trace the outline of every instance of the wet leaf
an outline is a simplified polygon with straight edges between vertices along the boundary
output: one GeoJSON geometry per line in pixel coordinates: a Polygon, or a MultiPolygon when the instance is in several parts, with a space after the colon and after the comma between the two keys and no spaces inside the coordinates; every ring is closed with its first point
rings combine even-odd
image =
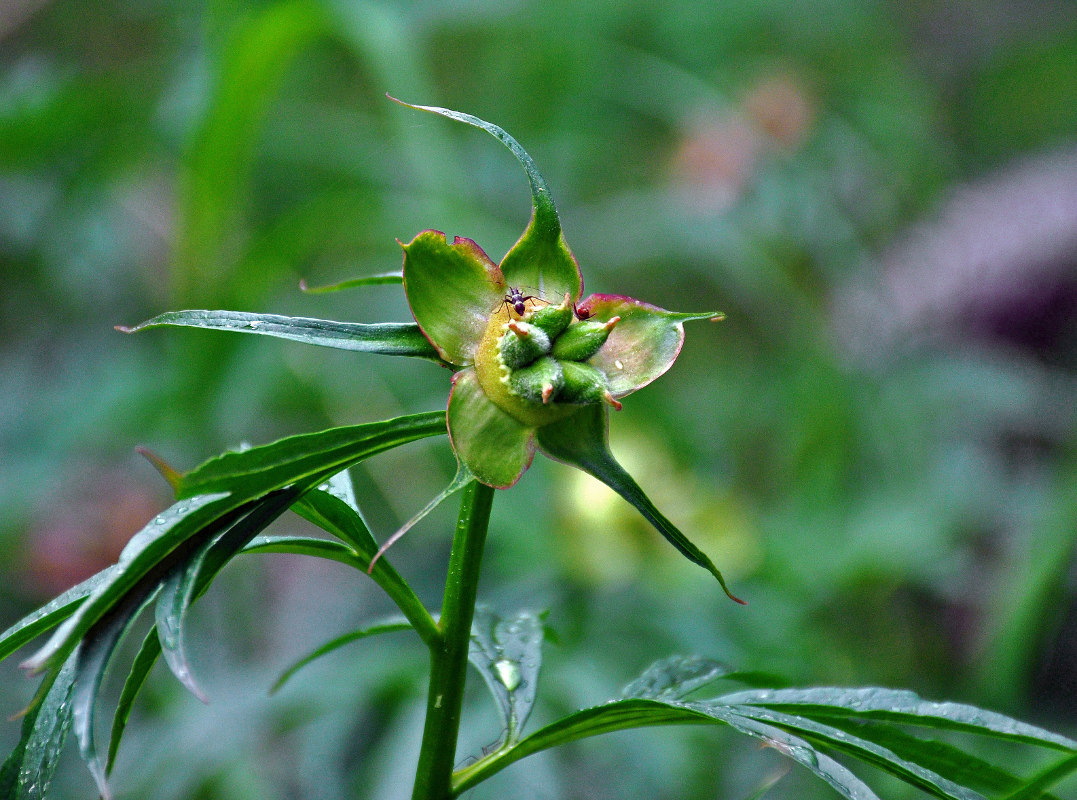
{"type": "Polygon", "coordinates": [[[731,674],[731,668],[720,662],[699,656],[687,656],[677,655],[655,662],[638,678],[626,686],[622,692],[622,697],[679,700],[693,691],[718,679],[731,674]]]}
{"type": "Polygon", "coordinates": [[[680,552],[691,561],[708,570],[717,580],[728,597],[739,603],[745,603],[732,594],[719,570],[710,559],[658,510],[635,481],[614,459],[608,448],[608,416],[604,405],[583,406],[580,412],[564,420],[539,428],[537,434],[539,446],[546,455],[580,469],[606,484],[631,504],[680,552]]]}
{"type": "Polygon", "coordinates": [[[264,335],[324,347],[377,354],[415,357],[444,363],[418,326],[413,323],[385,323],[369,324],[231,311],[203,310],[187,310],[164,313],[133,326],[117,326],[117,330],[126,333],[134,333],[151,328],[167,326],[189,327],[264,335]]]}
{"type": "Polygon", "coordinates": [[[544,631],[541,613],[525,610],[504,619],[485,607],[480,606],[475,609],[468,660],[477,668],[498,705],[506,730],[503,746],[517,742],[535,701],[544,631]]]}

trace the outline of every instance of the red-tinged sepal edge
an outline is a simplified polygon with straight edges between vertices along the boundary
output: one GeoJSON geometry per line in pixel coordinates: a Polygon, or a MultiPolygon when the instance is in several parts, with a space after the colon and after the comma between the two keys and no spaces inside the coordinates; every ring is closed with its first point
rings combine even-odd
{"type": "Polygon", "coordinates": [[[402,246],[404,253],[403,279],[405,294],[414,317],[421,330],[443,359],[456,366],[466,366],[473,363],[475,350],[486,328],[490,315],[501,303],[507,289],[505,280],[499,268],[473,240],[455,236],[451,245],[441,231],[427,229],[402,246]]]}
{"type": "Polygon", "coordinates": [[[461,461],[479,481],[495,488],[508,488],[515,484],[530,465],[535,452],[535,430],[516,419],[490,400],[483,391],[473,369],[465,369],[454,375],[448,406],[448,431],[453,448],[461,461]]]}
{"type": "Polygon", "coordinates": [[[680,552],[691,561],[709,571],[717,580],[728,597],[741,605],[747,603],[731,593],[721,573],[711,560],[659,511],[635,481],[612,456],[608,444],[608,413],[604,405],[589,405],[582,408],[579,413],[541,428],[537,432],[538,446],[547,456],[580,469],[601,481],[631,504],[680,552]]]}
{"type": "Polygon", "coordinates": [[[674,312],[628,297],[618,295],[594,294],[577,306],[578,313],[589,321],[607,322],[619,318],[604,344],[587,362],[606,374],[613,397],[621,398],[645,386],[666,372],[677,358],[684,341],[684,322],[693,320],[722,319],[723,315],[718,312],[686,313],[674,312]]]}

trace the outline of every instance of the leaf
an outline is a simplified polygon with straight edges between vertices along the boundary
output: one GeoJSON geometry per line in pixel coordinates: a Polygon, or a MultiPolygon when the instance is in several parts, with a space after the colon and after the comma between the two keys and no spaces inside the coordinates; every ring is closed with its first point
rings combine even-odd
{"type": "Polygon", "coordinates": [[[397,271],[377,274],[343,281],[335,284],[312,287],[307,285],[305,281],[301,281],[300,286],[301,291],[310,294],[325,294],[353,288],[372,285],[403,284],[403,272],[397,271]]]}
{"type": "Polygon", "coordinates": [[[24,645],[38,636],[50,630],[74,613],[89,594],[103,582],[108,580],[115,567],[111,566],[98,573],[64,592],[51,601],[12,625],[0,635],[0,660],[5,659],[24,645]]]}
{"type": "Polygon", "coordinates": [[[393,100],[407,107],[432,113],[479,128],[492,135],[508,148],[525,169],[532,194],[532,217],[522,236],[502,260],[500,267],[507,285],[535,287],[543,296],[561,298],[567,291],[573,300],[578,300],[582,289],[582,279],[577,262],[564,241],[558,214],[548,187],[532,159],[516,140],[499,127],[469,114],[438,107],[414,105],[389,97],[393,100]]]}
{"type": "Polygon", "coordinates": [[[426,506],[414,515],[385,541],[378,549],[372,560],[368,571],[372,570],[376,564],[388,549],[414,526],[449,497],[476,479],[462,462],[458,462],[456,472],[453,479],[447,487],[430,501],[426,506]]]}
{"type": "Polygon", "coordinates": [[[1077,751],[1076,741],[997,713],[962,704],[948,702],[940,703],[925,701],[910,691],[875,688],[817,688],[806,689],[756,690],[727,695],[717,699],[729,705],[752,704],[811,717],[825,722],[832,716],[851,716],[933,728],[960,731],[1069,751],[1077,751]]]}
{"type": "Polygon", "coordinates": [[[352,549],[343,543],[332,540],[298,536],[263,535],[254,537],[243,549],[242,553],[282,553],[311,556],[339,562],[365,571],[365,566],[352,549]]]}
{"type": "Polygon", "coordinates": [[[538,446],[550,457],[581,469],[607,485],[631,504],[683,555],[694,563],[708,570],[717,580],[728,597],[738,603],[746,604],[731,593],[722,575],[713,562],[658,510],[639,486],[611,455],[608,445],[608,416],[604,405],[595,404],[582,407],[576,415],[537,429],[538,446]]]}
{"type": "Polygon", "coordinates": [[[626,686],[622,692],[622,697],[645,698],[663,700],[679,700],[693,691],[716,680],[731,674],[731,668],[720,662],[698,656],[673,656],[654,663],[638,678],[626,686]]]}
{"type": "Polygon", "coordinates": [[[384,590],[414,627],[424,642],[430,646],[440,643],[441,634],[436,623],[422,602],[406,581],[390,564],[386,558],[380,558],[371,570],[372,560],[377,552],[378,546],[357,510],[343,500],[325,491],[317,490],[308,493],[292,507],[298,514],[319,527],[353,546],[357,566],[364,571],[368,571],[373,580],[384,590]]]}
{"type": "Polygon", "coordinates": [[[542,615],[526,609],[505,620],[484,606],[478,606],[474,614],[468,660],[477,668],[498,705],[506,730],[504,747],[517,741],[535,702],[544,631],[542,615]]]}
{"type": "Polygon", "coordinates": [[[154,626],[145,637],[128,673],[114,714],[105,769],[106,776],[111,774],[122,738],[135,700],[149,673],[161,653],[160,641],[154,626]]]}
{"type": "Polygon", "coordinates": [[[792,734],[738,714],[733,709],[721,707],[703,708],[696,705],[642,698],[627,698],[576,712],[535,732],[514,745],[498,751],[454,773],[452,784],[453,791],[458,794],[484,780],[520,758],[556,746],[604,733],[635,728],[679,724],[724,724],[763,741],[824,779],[848,800],[877,800],[876,795],[859,779],[843,766],[792,734]]]}
{"type": "Polygon", "coordinates": [[[163,313],[134,326],[116,326],[117,330],[126,333],[136,333],[145,329],[166,326],[190,327],[265,335],[312,345],[359,352],[422,358],[439,363],[445,363],[415,323],[385,323],[369,324],[231,311],[205,310],[185,310],[163,313]]]}
{"type": "Polygon", "coordinates": [[[924,739],[909,734],[896,726],[857,720],[851,717],[828,717],[828,724],[885,747],[903,759],[917,763],[960,785],[975,789],[981,792],[996,794],[1013,791],[1024,784],[1021,779],[986,761],[940,740],[924,739]]]}
{"type": "Polygon", "coordinates": [[[296,672],[319,658],[332,652],[349,643],[380,634],[405,630],[413,630],[413,626],[405,620],[384,622],[344,634],[329,641],[294,663],[281,673],[277,680],[270,689],[271,694],[277,692],[296,672]]]}
{"type": "Polygon", "coordinates": [[[157,591],[157,582],[151,579],[129,592],[84,636],[80,646],[72,703],[73,725],[81,756],[93,776],[102,797],[109,800],[111,793],[107,784],[106,771],[97,754],[94,739],[95,713],[100,687],[111,660],[124,636],[157,591]]]}
{"type": "Polygon", "coordinates": [[[294,503],[306,490],[305,484],[297,484],[272,493],[253,503],[253,508],[223,532],[209,539],[186,560],[176,566],[163,582],[155,613],[156,625],[165,660],[176,679],[203,703],[209,700],[195,682],[186,654],[184,633],[186,616],[199,588],[207,586],[209,576],[204,574],[208,559],[213,555],[212,565],[217,571],[256,535],[294,503]]]}
{"type": "Polygon", "coordinates": [[[873,765],[930,794],[945,800],[984,800],[984,796],[970,789],[960,786],[919,764],[906,760],[884,747],[831,726],[800,716],[775,711],[757,706],[732,706],[741,714],[763,723],[792,732],[815,744],[827,745],[835,750],[853,755],[860,760],[873,765]]]}
{"type": "Polygon", "coordinates": [[[326,480],[359,461],[409,442],[446,432],[444,411],[435,411],[411,415],[379,422],[334,428],[319,432],[288,437],[269,444],[240,451],[232,451],[211,459],[185,475],[180,488],[180,498],[220,491],[256,496],[314,475],[319,476],[317,483],[326,480]]]}
{"type": "Polygon", "coordinates": [[[63,744],[71,723],[71,708],[70,697],[73,689],[79,653],[73,652],[58,670],[45,678],[36,697],[23,719],[22,733],[19,743],[0,769],[0,797],[4,800],[45,800],[63,744]]]}
{"type": "Polygon", "coordinates": [[[1007,796],[1004,800],[1035,800],[1040,797],[1044,791],[1064,778],[1077,771],[1077,752],[1048,766],[1042,770],[1020,789],[1007,796]]]}

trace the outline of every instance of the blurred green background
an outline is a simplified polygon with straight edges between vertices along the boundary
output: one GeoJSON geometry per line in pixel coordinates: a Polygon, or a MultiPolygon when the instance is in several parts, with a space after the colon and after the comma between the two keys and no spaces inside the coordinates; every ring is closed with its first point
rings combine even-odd
{"type": "MultiPolygon", "coordinates": [[[[297,288],[400,268],[399,240],[429,227],[473,238],[498,259],[522,231],[530,208],[524,175],[510,155],[486,134],[388,103],[383,94],[467,111],[505,127],[530,151],[550,183],[590,291],[625,293],[676,310],[725,310],[726,323],[691,325],[682,357],[664,379],[633,396],[611,422],[614,451],[661,508],[716,561],[749,607],[735,606],[628,508],[592,480],[541,458],[517,488],[498,496],[480,598],[502,609],[548,608],[553,629],[534,724],[611,696],[655,658],[694,651],[798,684],[885,685],[992,707],[1077,735],[1077,47],[1077,6],[1067,0],[770,0],[355,2],[350,0],[180,3],[169,0],[6,0],[0,21],[0,628],[115,558],[124,541],[170,500],[167,487],[132,448],[144,444],[183,470],[235,444],[442,407],[449,373],[428,363],[321,350],[269,339],[173,329],[126,337],[112,330],[172,308],[224,308],[370,322],[410,318],[398,286],[311,297],[297,288]]],[[[235,563],[196,609],[195,667],[213,702],[204,708],[158,666],[136,712],[115,773],[119,798],[408,798],[425,692],[423,648],[399,633],[337,651],[267,698],[276,674],[311,647],[390,610],[371,585],[335,565],[260,555],[235,563]]],[[[772,752],[718,731],[668,729],[619,734],[527,759],[468,795],[475,798],[743,798],[779,775],[768,799],[833,796],[772,752]]],[[[376,535],[386,537],[450,480],[453,460],[445,440],[391,452],[353,472],[376,535]]],[[[436,607],[454,516],[447,506],[393,548],[393,561],[436,607]]],[[[476,680],[460,758],[498,739],[497,721],[476,680]]],[[[0,665],[0,717],[17,712],[34,692],[12,661],[0,665]]],[[[89,796],[92,780],[69,751],[57,779],[57,798],[89,796]]],[[[18,724],[1,724],[0,752],[15,745],[18,724]]],[[[883,782],[890,798],[916,795],[883,782]]],[[[1073,779],[1058,794],[1077,797],[1073,779]]]]}

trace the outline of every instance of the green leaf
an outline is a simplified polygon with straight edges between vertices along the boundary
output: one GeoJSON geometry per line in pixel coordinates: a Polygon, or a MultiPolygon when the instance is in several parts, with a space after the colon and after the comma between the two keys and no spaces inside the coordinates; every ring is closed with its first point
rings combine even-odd
{"type": "Polygon", "coordinates": [[[703,708],[696,705],[642,698],[627,698],[576,712],[535,732],[514,745],[498,751],[454,773],[452,785],[454,793],[458,794],[486,779],[510,764],[528,755],[584,738],[610,732],[635,728],[680,724],[724,724],[767,743],[784,755],[801,764],[826,781],[849,800],[877,800],[876,795],[859,779],[844,767],[806,742],[787,732],[738,714],[732,709],[723,707],[703,708]]]}
{"type": "Polygon", "coordinates": [[[605,373],[609,381],[611,393],[616,397],[622,397],[645,386],[666,372],[678,357],[685,338],[683,322],[695,320],[720,319],[724,316],[716,312],[696,313],[671,312],[635,299],[614,295],[592,295],[579,305],[579,311],[600,322],[606,322],[615,317],[621,318],[602,347],[588,362],[605,373]]]}
{"type": "Polygon", "coordinates": [[[547,299],[560,299],[567,291],[573,300],[578,300],[582,289],[582,280],[578,265],[564,240],[558,215],[549,189],[532,159],[516,140],[499,127],[469,114],[438,107],[414,105],[390,98],[407,107],[437,114],[478,128],[491,134],[509,149],[525,169],[531,190],[533,211],[529,224],[521,237],[505,256],[500,266],[506,282],[511,286],[524,286],[536,289],[547,299]]]}
{"type": "Polygon", "coordinates": [[[155,627],[153,626],[144,639],[128,673],[114,714],[105,769],[106,776],[111,774],[122,738],[135,700],[154,664],[161,653],[160,641],[155,627]]]}
{"type": "Polygon", "coordinates": [[[535,451],[535,431],[524,425],[492,402],[483,391],[472,368],[455,373],[449,400],[448,413],[448,425],[453,447],[459,459],[481,483],[497,488],[506,488],[513,485],[530,465],[535,451]]]}
{"type": "Polygon", "coordinates": [[[489,319],[503,301],[506,290],[506,284],[500,270],[474,241],[456,236],[450,245],[443,232],[427,230],[418,234],[408,243],[402,245],[404,252],[403,278],[406,297],[416,322],[444,360],[458,366],[465,366],[474,363],[476,348],[486,329],[489,319]]]}
{"type": "Polygon", "coordinates": [[[246,553],[280,553],[310,556],[338,562],[365,571],[363,562],[350,547],[340,542],[326,539],[298,536],[258,535],[246,545],[241,552],[246,553]]]}
{"type": "Polygon", "coordinates": [[[50,630],[72,615],[89,595],[103,582],[109,579],[116,567],[110,566],[61,594],[54,599],[17,622],[0,635],[0,660],[5,659],[24,645],[38,636],[50,630]]]}
{"type": "Polygon", "coordinates": [[[730,667],[720,662],[699,656],[687,656],[679,655],[656,661],[638,678],[626,686],[622,692],[622,697],[627,698],[631,697],[664,700],[679,700],[701,687],[733,673],[730,667]]]}
{"type": "Polygon", "coordinates": [[[329,429],[324,431],[287,437],[269,444],[240,451],[231,451],[209,460],[185,475],[180,488],[180,498],[222,490],[254,497],[317,474],[319,483],[361,460],[407,443],[446,432],[444,411],[421,413],[378,422],[329,429]]]}
{"type": "Polygon", "coordinates": [[[833,716],[881,720],[938,729],[954,730],[1069,751],[1077,751],[1076,741],[997,713],[967,705],[949,702],[940,703],[925,701],[910,691],[875,688],[819,688],[807,689],[755,690],[730,694],[717,699],[729,705],[751,704],[797,714],[826,722],[833,716]]]}
{"type": "Polygon", "coordinates": [[[97,701],[102,681],[120,642],[157,591],[157,580],[150,579],[126,594],[84,637],[78,651],[77,672],[72,700],[73,725],[81,756],[94,778],[101,796],[107,800],[112,796],[107,784],[106,767],[101,763],[96,750],[94,733],[97,701]]]}
{"type": "Polygon", "coordinates": [[[163,313],[134,326],[117,326],[117,330],[126,333],[135,333],[145,329],[166,326],[189,327],[265,335],[323,347],[378,354],[415,357],[445,364],[418,326],[412,323],[389,323],[367,324],[231,311],[199,310],[187,310],[163,313]]]}
{"type": "MultiPolygon", "coordinates": [[[[918,738],[893,725],[878,724],[849,717],[828,717],[826,721],[829,725],[885,747],[903,759],[914,762],[958,784],[986,793],[997,794],[1014,791],[1023,785],[1023,781],[1014,775],[982,759],[940,740],[918,738]]],[[[1049,800],[1055,800],[1047,796],[1043,796],[1049,800]]]]}
{"type": "Polygon", "coordinates": [[[372,285],[403,284],[403,275],[402,271],[383,273],[347,280],[334,284],[312,287],[308,286],[305,281],[301,281],[300,286],[301,291],[310,294],[323,294],[372,285]]]}
{"type": "Polygon", "coordinates": [[[1004,800],[1035,800],[1043,796],[1044,791],[1064,778],[1077,771],[1077,753],[1057,761],[1042,770],[1020,789],[1007,796],[1004,800]]]}
{"type": "Polygon", "coordinates": [[[535,702],[544,631],[541,614],[524,610],[505,620],[482,605],[475,608],[469,652],[469,660],[478,670],[497,703],[506,727],[506,736],[502,746],[511,745],[517,741],[535,702]]]}
{"type": "Polygon", "coordinates": [[[394,632],[406,630],[413,630],[413,626],[405,620],[395,620],[377,624],[344,634],[329,641],[294,663],[283,671],[271,688],[270,693],[275,693],[299,670],[316,660],[352,642],[384,633],[394,632]]]}
{"type": "Polygon", "coordinates": [[[868,740],[848,733],[844,730],[800,716],[780,712],[757,706],[734,706],[738,713],[763,723],[795,733],[813,744],[827,746],[837,751],[847,753],[888,773],[934,796],[948,800],[984,800],[983,795],[955,783],[919,764],[904,759],[888,749],[868,740]]]}
{"type": "Polygon", "coordinates": [[[422,602],[406,581],[390,564],[386,558],[379,558],[371,570],[371,563],[378,550],[378,546],[358,511],[345,500],[326,491],[317,490],[308,493],[292,507],[298,514],[324,530],[354,547],[353,556],[357,566],[364,571],[370,571],[370,576],[387,594],[411,623],[425,643],[432,646],[439,642],[441,635],[437,625],[422,602]]]}
{"type": "Polygon", "coordinates": [[[581,469],[607,485],[631,504],[680,552],[691,561],[708,570],[717,580],[728,597],[739,603],[745,603],[732,594],[720,572],[710,559],[658,510],[634,480],[614,459],[608,448],[608,416],[604,406],[596,404],[583,407],[576,415],[537,429],[538,446],[550,457],[581,469]]]}
{"type": "Polygon", "coordinates": [[[186,615],[198,592],[206,587],[214,575],[257,534],[286,510],[306,491],[306,486],[301,483],[271,493],[252,504],[253,508],[222,533],[210,538],[187,559],[176,566],[163,582],[155,613],[156,625],[165,660],[177,680],[202,702],[209,701],[195,681],[187,658],[185,644],[185,627],[186,615]],[[206,571],[207,565],[213,570],[212,574],[206,571]]]}
{"type": "Polygon", "coordinates": [[[70,655],[60,668],[45,678],[31,706],[23,718],[22,734],[19,743],[0,769],[0,797],[4,800],[43,800],[47,795],[60,753],[71,723],[72,716],[70,698],[74,684],[79,652],[70,655]]]}

